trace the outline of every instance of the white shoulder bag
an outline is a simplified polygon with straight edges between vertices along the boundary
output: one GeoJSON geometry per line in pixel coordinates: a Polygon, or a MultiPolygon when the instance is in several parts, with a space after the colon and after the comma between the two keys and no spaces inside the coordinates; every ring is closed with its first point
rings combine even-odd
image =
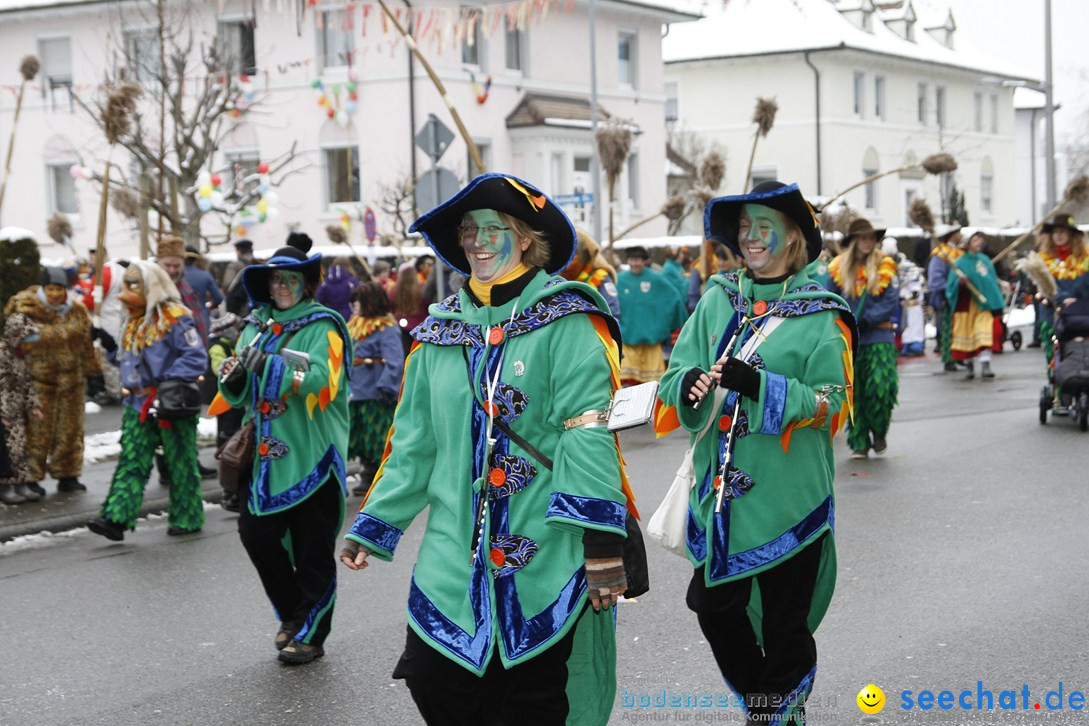
{"type": "MultiPolygon", "coordinates": [[[[646,528],[647,536],[664,548],[682,557],[686,557],[686,544],[690,491],[695,484],[694,453],[699,443],[717,419],[713,412],[720,410],[729,390],[718,386],[714,392],[714,406],[708,420],[686,451],[672,483],[662,502],[650,519],[646,528]]],[[[783,321],[782,317],[770,317],[761,330],[747,341],[739,356],[741,360],[748,361],[757,348],[775,329],[783,321]]]]}

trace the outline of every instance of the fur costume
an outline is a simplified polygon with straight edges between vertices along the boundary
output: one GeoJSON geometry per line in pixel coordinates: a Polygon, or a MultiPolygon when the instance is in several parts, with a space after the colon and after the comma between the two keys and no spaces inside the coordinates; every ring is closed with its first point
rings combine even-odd
{"type": "Polygon", "coordinates": [[[48,473],[57,479],[81,476],[83,461],[84,396],[86,378],[102,373],[91,339],[91,318],[82,303],[70,300],[59,312],[44,302],[40,286],[35,285],[13,296],[4,309],[6,315],[21,313],[34,322],[39,330],[39,340],[29,346],[27,357],[43,415],[29,420],[27,433],[32,481],[42,481],[48,473]]]}
{"type": "Polygon", "coordinates": [[[11,478],[0,478],[0,485],[28,483],[33,481],[27,449],[27,422],[33,417],[32,412],[40,409],[40,403],[31,376],[28,360],[20,351],[21,343],[27,336],[39,333],[31,318],[17,312],[7,318],[0,341],[0,415],[4,423],[4,437],[12,471],[11,478]]]}

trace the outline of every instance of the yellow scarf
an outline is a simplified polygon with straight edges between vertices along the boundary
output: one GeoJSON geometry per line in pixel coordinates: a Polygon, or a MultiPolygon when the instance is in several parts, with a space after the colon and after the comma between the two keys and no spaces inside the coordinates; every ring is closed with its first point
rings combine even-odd
{"type": "Polygon", "coordinates": [[[508,273],[500,278],[490,283],[483,283],[478,281],[475,277],[471,277],[468,284],[475,297],[479,300],[486,306],[491,306],[491,291],[493,286],[511,282],[529,271],[530,268],[524,262],[520,262],[517,266],[508,273]]]}
{"type": "Polygon", "coordinates": [[[350,335],[354,341],[361,341],[373,333],[382,330],[395,324],[394,319],[389,315],[379,318],[371,318],[354,315],[350,318],[347,324],[350,335]]]}

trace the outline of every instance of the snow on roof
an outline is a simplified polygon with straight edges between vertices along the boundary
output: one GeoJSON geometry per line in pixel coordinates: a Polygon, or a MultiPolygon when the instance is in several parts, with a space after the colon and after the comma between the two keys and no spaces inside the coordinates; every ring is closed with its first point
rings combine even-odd
{"type": "Polygon", "coordinates": [[[907,40],[888,27],[881,17],[875,14],[872,33],[859,28],[829,0],[732,0],[724,6],[710,5],[706,10],[706,17],[698,21],[671,26],[663,41],[663,57],[666,63],[775,54],[811,50],[848,48],[969,70],[1001,78],[1034,80],[1015,67],[972,48],[958,35],[955,49],[946,47],[928,33],[917,32],[914,41],[907,40]]]}
{"type": "Polygon", "coordinates": [[[704,3],[694,0],[615,0],[621,4],[639,6],[660,10],[664,10],[675,15],[693,19],[701,17],[700,9],[704,3]]]}
{"type": "Polygon", "coordinates": [[[1044,94],[1034,89],[1023,87],[1014,87],[1013,104],[1015,109],[1041,109],[1045,107],[1045,98],[1044,94]]]}
{"type": "Polygon", "coordinates": [[[5,242],[13,242],[25,239],[35,240],[35,234],[29,230],[18,227],[11,226],[0,229],[0,241],[5,242]]]}

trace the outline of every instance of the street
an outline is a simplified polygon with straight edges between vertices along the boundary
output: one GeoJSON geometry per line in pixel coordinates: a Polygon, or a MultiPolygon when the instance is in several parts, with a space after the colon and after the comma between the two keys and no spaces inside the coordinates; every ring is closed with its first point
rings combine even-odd
{"type": "MultiPolygon", "coordinates": [[[[817,636],[820,664],[807,715],[811,724],[887,723],[959,724],[1088,723],[1071,692],[1089,693],[1089,562],[1087,478],[1089,439],[1070,419],[1037,420],[1037,399],[1045,374],[1040,350],[1011,351],[994,359],[995,381],[964,381],[961,374],[943,374],[933,357],[902,362],[900,396],[885,456],[850,462],[842,436],[837,439],[837,593],[817,636]],[[971,691],[970,708],[924,708],[920,691],[971,691]],[[869,682],[883,688],[888,703],[879,715],[863,716],[854,698],[869,682]],[[999,708],[1001,691],[1017,691],[1015,710],[999,708]],[[994,694],[994,710],[976,702],[977,687],[994,694]],[[1062,684],[1061,711],[1045,697],[1062,684]],[[1022,708],[1022,686],[1032,693],[1022,708]]],[[[363,573],[340,570],[336,616],[324,659],[291,669],[277,663],[272,642],[278,624],[237,538],[235,515],[209,504],[204,531],[193,538],[167,538],[165,517],[143,521],[121,544],[80,530],[0,546],[0,635],[6,644],[0,668],[0,724],[414,724],[420,721],[404,683],[389,678],[404,642],[407,584],[425,523],[418,521],[405,533],[393,564],[376,562],[363,573]]],[[[740,722],[737,708],[699,707],[699,697],[729,694],[693,616],[683,603],[691,566],[647,541],[652,592],[619,606],[617,699],[611,722],[740,722]]],[[[645,522],[658,505],[688,442],[680,432],[658,442],[646,427],[622,435],[623,450],[645,522]]],[[[345,527],[359,505],[352,497],[345,527]]]]}

